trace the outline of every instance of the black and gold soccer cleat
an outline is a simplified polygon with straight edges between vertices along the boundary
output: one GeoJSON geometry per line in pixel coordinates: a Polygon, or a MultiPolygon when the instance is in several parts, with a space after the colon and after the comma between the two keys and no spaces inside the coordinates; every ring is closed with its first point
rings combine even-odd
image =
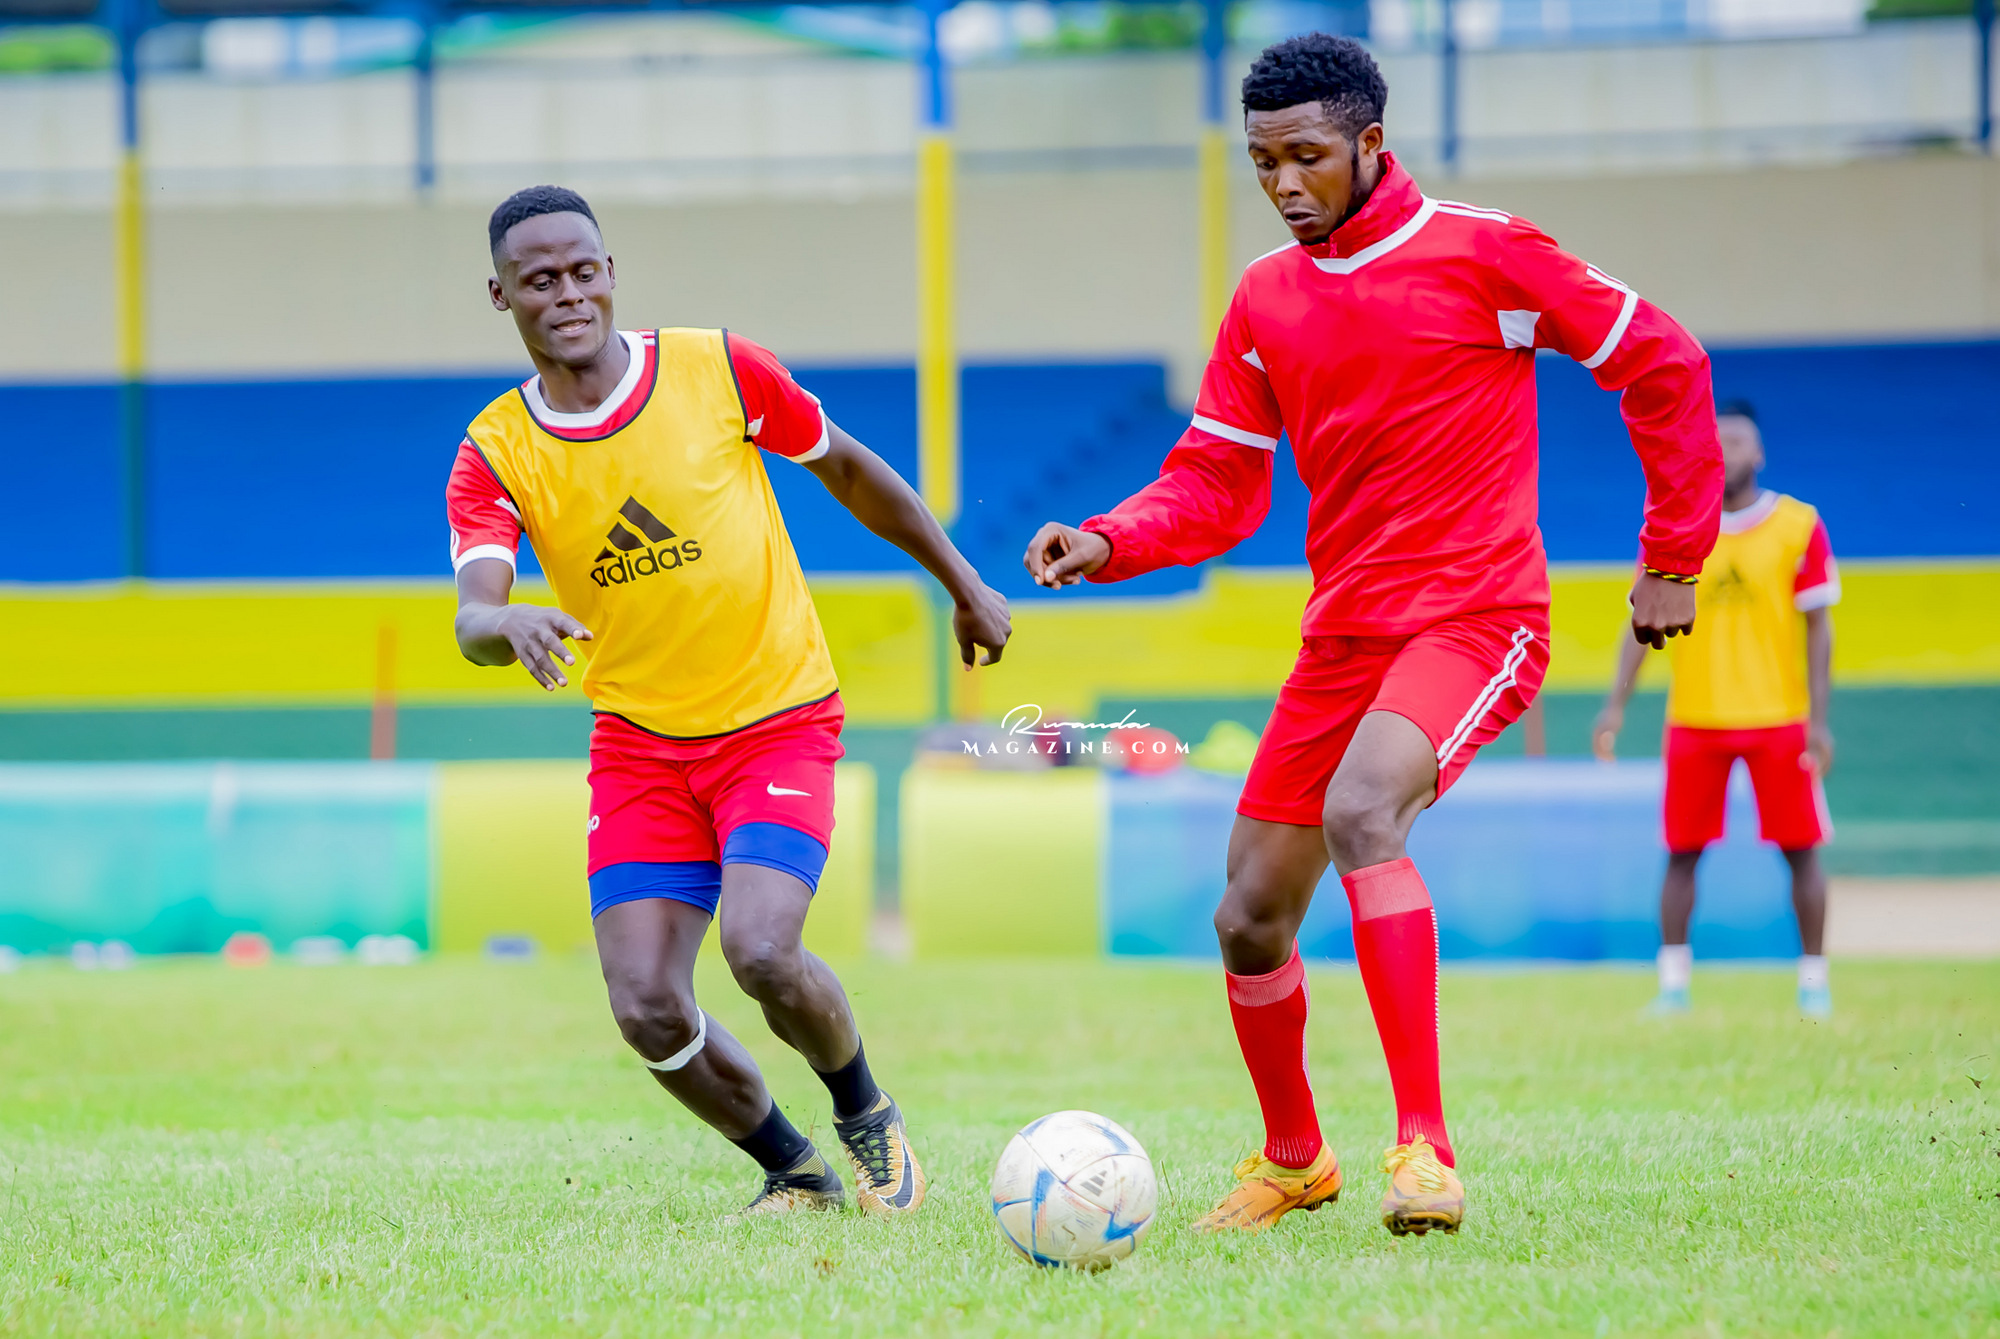
{"type": "Polygon", "coordinates": [[[762,1190],[737,1217],[768,1216],[812,1211],[837,1210],[844,1205],[844,1188],[841,1180],[816,1150],[799,1163],[782,1172],[767,1173],[762,1190]]]}
{"type": "Polygon", "coordinates": [[[863,1212],[883,1215],[912,1212],[923,1202],[927,1183],[910,1147],[902,1114],[891,1098],[884,1092],[870,1111],[851,1120],[834,1120],[834,1128],[856,1172],[856,1199],[863,1212]]]}

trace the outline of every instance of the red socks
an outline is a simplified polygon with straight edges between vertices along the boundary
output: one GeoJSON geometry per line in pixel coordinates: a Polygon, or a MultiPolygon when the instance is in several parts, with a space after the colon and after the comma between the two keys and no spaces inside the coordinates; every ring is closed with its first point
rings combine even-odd
{"type": "MultiPolygon", "coordinates": [[[[1437,1011],[1438,943],[1435,915],[1427,889],[1410,859],[1405,858],[1355,871],[1342,879],[1352,907],[1358,965],[1387,1058],[1398,1112],[1397,1143],[1426,1139],[1446,1166],[1456,1166],[1441,1109],[1437,1011]]],[[[1323,1146],[1309,1082],[1304,1036],[1310,1001],[1304,968],[1295,944],[1288,963],[1269,975],[1241,976],[1225,972],[1232,1018],[1260,1103],[1267,1132],[1264,1156],[1284,1167],[1307,1167],[1323,1146]]]]}
{"type": "Polygon", "coordinates": [[[1358,869],[1342,878],[1352,907],[1357,961],[1388,1062],[1398,1113],[1397,1143],[1426,1139],[1446,1166],[1456,1165],[1443,1120],[1440,1089],[1437,1011],[1438,943],[1435,915],[1428,891],[1409,858],[1358,869]]]}
{"type": "Polygon", "coordinates": [[[1225,972],[1231,1012],[1241,1049],[1255,1086],[1267,1131],[1264,1156],[1283,1167],[1306,1168],[1323,1147],[1307,1071],[1305,1029],[1309,1008],[1309,994],[1302,960],[1295,944],[1286,965],[1269,974],[1245,976],[1225,972]]]}

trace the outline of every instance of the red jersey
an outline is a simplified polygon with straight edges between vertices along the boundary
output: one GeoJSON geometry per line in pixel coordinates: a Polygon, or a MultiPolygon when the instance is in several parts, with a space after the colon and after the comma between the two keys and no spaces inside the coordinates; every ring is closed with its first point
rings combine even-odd
{"type": "Polygon", "coordinates": [[[1192,421],[1152,485],[1082,527],[1111,541],[1113,555],[1092,581],[1112,581],[1216,556],[1254,532],[1268,511],[1275,444],[1286,433],[1311,498],[1306,553],[1315,581],[1303,625],[1306,636],[1403,636],[1459,613],[1548,603],[1547,569],[1537,522],[1536,349],[1555,349],[1590,368],[1603,388],[1623,391],[1622,411],[1649,485],[1640,547],[1646,564],[1684,576],[1698,573],[1716,538],[1723,478],[1706,352],[1684,329],[1620,282],[1565,252],[1532,224],[1497,211],[1430,199],[1386,152],[1382,179],[1364,207],[1319,245],[1288,244],[1250,264],[1236,290],[1205,372],[1192,421]]]}

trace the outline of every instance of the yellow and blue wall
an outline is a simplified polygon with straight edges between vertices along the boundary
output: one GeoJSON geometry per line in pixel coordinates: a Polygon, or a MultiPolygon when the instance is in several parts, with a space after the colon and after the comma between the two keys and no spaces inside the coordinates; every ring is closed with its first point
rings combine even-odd
{"type": "MultiPolygon", "coordinates": [[[[236,759],[235,795],[283,759],[363,760],[391,725],[399,768],[415,788],[381,834],[268,833],[269,875],[297,901],[296,871],[317,844],[406,844],[398,915],[380,925],[353,920],[354,933],[422,926],[414,937],[444,949],[475,948],[494,935],[528,934],[550,949],[588,942],[582,870],[588,711],[568,693],[552,700],[517,671],[476,670],[452,645],[450,587],[434,583],[12,587],[0,596],[0,616],[34,634],[39,649],[0,682],[0,755],[41,766],[0,766],[0,782],[41,787],[52,769],[89,809],[74,758],[124,763],[98,786],[187,789],[180,826],[198,834],[214,827],[214,758],[236,759]]],[[[815,941],[829,953],[859,951],[871,908],[894,892],[922,953],[1088,951],[1099,945],[1101,881],[1110,804],[1105,776],[1090,768],[1019,774],[909,769],[919,731],[937,715],[934,606],[914,577],[814,577],[851,721],[834,862],[815,917],[815,941]]],[[[1842,835],[1835,867],[1875,871],[1954,872],[1998,868],[2000,680],[2000,562],[1881,563],[1851,561],[1837,627],[1835,724],[1843,755],[1830,787],[1842,835]]],[[[1128,711],[1194,738],[1228,718],[1258,729],[1297,646],[1296,621],[1309,585],[1301,570],[1219,568],[1184,595],[1019,606],[1015,642],[1001,666],[950,676],[945,714],[989,721],[1023,701],[1080,719],[1112,719],[1128,711]]],[[[1622,566],[1557,568],[1548,703],[1551,752],[1578,754],[1616,653],[1628,573],[1622,566]]],[[[142,924],[105,921],[101,938],[180,934],[191,948],[244,923],[223,907],[195,923],[164,889],[142,924]]],[[[1654,751],[1658,696],[1642,697],[1625,741],[1633,754],[1654,751]]],[[[146,878],[201,889],[208,857],[191,848],[178,875],[148,865],[146,878]]],[[[17,923],[17,948],[45,948],[60,938],[55,920],[40,929],[17,923]]],[[[19,836],[48,822],[18,803],[19,836]]],[[[30,877],[16,840],[15,875],[30,877]]],[[[62,841],[89,846],[81,829],[62,841]]],[[[1492,754],[1520,752],[1508,738],[1492,754]]]]}
{"type": "MultiPolygon", "coordinates": [[[[475,670],[453,645],[438,496],[460,424],[512,375],[428,379],[186,383],[147,387],[148,455],[139,482],[146,576],[127,580],[118,535],[130,502],[110,386],[0,386],[0,409],[21,432],[4,458],[11,513],[0,555],[0,610],[27,643],[0,678],[0,763],[338,761],[387,754],[425,770],[425,933],[440,947],[474,947],[492,933],[531,933],[550,946],[582,941],[581,770],[590,717],[574,693],[545,695],[517,671],[475,670]]],[[[1016,638],[1001,665],[972,674],[937,673],[943,634],[925,586],[897,553],[853,524],[804,472],[773,469],[839,668],[850,717],[839,865],[819,918],[833,945],[858,946],[874,898],[899,899],[923,952],[1094,947],[1106,801],[1098,774],[907,773],[920,731],[939,718],[991,720],[1024,701],[1083,719],[1138,715],[1194,739],[1226,719],[1258,730],[1298,645],[1304,496],[1286,458],[1266,527],[1226,561],[1113,589],[1037,593],[1019,570],[1019,550],[1039,520],[1098,511],[1150,477],[1179,426],[1159,363],[988,365],[967,370],[960,543],[1015,604],[1016,638]]],[[[1986,388],[2000,382],[2000,342],[1717,350],[1717,390],[1760,403],[1771,459],[1768,481],[1821,506],[1842,559],[1846,596],[1836,615],[1836,867],[1865,873],[2000,870],[2000,460],[1986,388]]],[[[1545,702],[1550,753],[1578,755],[1616,653],[1643,483],[1609,398],[1567,364],[1542,364],[1544,530],[1556,565],[1552,662],[1545,702]]],[[[914,372],[907,368],[802,371],[836,416],[908,473],[916,468],[914,372]]],[[[1624,746],[1639,755],[1656,749],[1659,697],[1636,703],[1624,746]]],[[[1489,752],[1519,752],[1518,731],[1489,752]]]]}

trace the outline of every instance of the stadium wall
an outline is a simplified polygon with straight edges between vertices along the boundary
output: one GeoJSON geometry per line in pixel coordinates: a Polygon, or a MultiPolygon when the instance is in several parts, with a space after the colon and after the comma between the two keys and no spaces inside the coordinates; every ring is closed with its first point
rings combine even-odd
{"type": "MultiPolygon", "coordinates": [[[[1626,176],[1507,178],[1427,186],[1531,217],[1571,248],[1641,289],[1710,343],[1808,343],[1993,335],[2000,323],[2000,161],[1942,154],[1867,160],[1830,167],[1626,176]]],[[[169,380],[488,373],[521,365],[510,323],[486,303],[483,205],[399,203],[302,207],[239,204],[158,209],[150,218],[149,358],[156,375],[169,380]]],[[[960,181],[959,333],[971,360],[1140,359],[1169,365],[1176,399],[1188,399],[1202,358],[1196,309],[1193,173],[1138,166],[1123,170],[981,173],[960,181]]],[[[913,214],[906,193],[656,205],[609,199],[600,210],[621,272],[620,312],[631,323],[729,325],[801,364],[905,364],[914,356],[913,214]]],[[[65,277],[65,298],[41,320],[0,327],[0,381],[105,380],[114,370],[109,215],[95,209],[0,210],[0,244],[65,277]]],[[[1234,181],[1234,258],[1242,265],[1286,238],[1253,182],[1234,181]]]]}
{"type": "MultiPolygon", "coordinates": [[[[239,931],[263,934],[282,952],[302,938],[336,937],[350,948],[369,935],[405,935],[422,948],[475,952],[499,940],[528,940],[543,950],[569,952],[592,944],[585,866],[587,795],[581,761],[462,763],[222,763],[0,764],[0,947],[26,953],[63,952],[74,942],[121,941],[140,953],[214,953],[239,931]]],[[[847,958],[862,952],[874,901],[875,775],[866,765],[838,765],[835,831],[807,934],[809,948],[847,958]]]]}
{"type": "MultiPolygon", "coordinates": [[[[175,713],[225,708],[370,710],[377,697],[391,697],[404,720],[428,710],[493,711],[495,725],[535,713],[576,718],[583,710],[573,691],[554,701],[522,672],[476,668],[461,658],[450,634],[456,597],[441,581],[374,585],[103,584],[92,588],[0,586],[0,616],[33,633],[45,649],[0,678],[0,757],[29,738],[13,721],[49,713],[175,713]]],[[[1171,597],[1017,605],[1014,641],[1001,665],[951,677],[951,716],[993,720],[1023,701],[1066,712],[1091,712],[1114,700],[1247,698],[1274,691],[1298,651],[1298,619],[1311,583],[1303,569],[1211,568],[1198,590],[1171,597]]],[[[1852,562],[1845,565],[1833,673],[1848,686],[2000,684],[2000,632],[1990,614],[2000,606],[2000,559],[1950,563],[1852,562]]],[[[928,590],[913,577],[815,574],[810,580],[840,676],[850,723],[869,726],[915,726],[938,716],[933,667],[941,640],[928,590]]],[[[1629,568],[1573,565],[1554,570],[1549,689],[1594,690],[1608,684],[1621,636],[1629,568]]],[[[423,756],[511,756],[505,731],[465,752],[438,751],[423,756]]],[[[104,756],[87,736],[73,731],[68,746],[104,756]]],[[[580,736],[555,755],[580,757],[580,736]]],[[[547,591],[528,585],[524,597],[548,599],[547,591]]],[[[366,746],[365,730],[347,748],[366,746]]]]}
{"type": "MultiPolygon", "coordinates": [[[[49,260],[75,287],[41,322],[0,327],[0,410],[11,426],[0,477],[8,508],[0,605],[40,642],[0,683],[0,759],[357,758],[368,755],[378,693],[393,703],[400,758],[580,758],[589,718],[505,673],[474,674],[452,648],[437,498],[453,442],[477,406],[521,375],[509,323],[484,306],[479,209],[447,205],[328,209],[165,209],[155,215],[148,528],[154,584],[117,584],[125,494],[109,360],[108,232],[96,213],[0,214],[0,243],[49,260]]],[[[1889,871],[2000,869],[2000,655],[1982,612],[2000,606],[2000,479],[1989,387],[2000,382],[2000,174],[1992,163],[1946,156],[1721,175],[1474,183],[1464,194],[1525,213],[1680,314],[1714,347],[1719,388],[1764,405],[1775,484],[1822,506],[1847,567],[1848,599],[1837,613],[1838,859],[1889,871]]],[[[967,513],[958,537],[1019,607],[1017,644],[997,672],[938,675],[939,631],[899,555],[858,530],[801,471],[773,470],[847,685],[850,754],[878,768],[877,883],[897,885],[902,777],[921,729],[940,714],[991,719],[1018,702],[1113,718],[1130,707],[1192,739],[1226,718],[1259,728],[1296,645],[1303,496],[1282,460],[1271,520],[1227,565],[1159,575],[1121,590],[1038,595],[1018,571],[1019,545],[1039,519],[1089,514],[1148,478],[1176,432],[1194,368],[1191,183],[1184,172],[969,177],[963,214],[967,513]]],[[[732,324],[773,344],[851,427],[907,473],[914,469],[907,202],[893,197],[650,207],[616,202],[604,214],[625,266],[621,311],[732,324]]],[[[1548,543],[1558,571],[1554,670],[1545,703],[1551,752],[1579,753],[1609,666],[1642,484],[1609,398],[1568,363],[1543,361],[1543,514],[1548,543]]],[[[1274,243],[1267,204],[1238,199],[1239,259],[1274,243]]],[[[1627,751],[1654,749],[1659,698],[1636,703],[1627,751]]]]}
{"type": "MultiPolygon", "coordinates": [[[[441,38],[433,75],[435,195],[460,202],[490,200],[526,181],[559,178],[600,200],[895,195],[909,186],[915,68],[905,60],[856,58],[719,13],[653,12],[475,34],[462,25],[441,38]]],[[[1972,140],[1976,31],[1969,15],[1870,23],[1860,30],[1741,41],[1642,31],[1667,11],[1608,29],[1564,17],[1537,42],[1520,42],[1519,20],[1539,28],[1531,8],[1508,14],[1509,40],[1493,46],[1495,9],[1468,9],[1459,51],[1460,168],[1472,174],[1647,171],[1828,161],[1972,140]]],[[[203,71],[173,67],[148,59],[140,103],[150,187],[159,201],[410,201],[418,99],[409,67],[277,72],[227,61],[203,71]]],[[[1191,164],[1198,135],[1202,65],[1192,51],[1075,52],[959,64],[952,74],[955,132],[970,173],[1037,165],[1100,169],[1191,164]]],[[[0,90],[0,206],[109,200],[116,161],[117,81],[104,72],[7,77],[0,90]]],[[[1378,25],[1374,45],[1391,90],[1389,133],[1412,166],[1435,167],[1441,125],[1438,53],[1378,25]]],[[[1242,46],[1225,57],[1224,88],[1233,88],[1255,51],[1242,46]]]]}
{"type": "MultiPolygon", "coordinates": [[[[582,759],[592,718],[573,692],[551,698],[517,671],[479,671],[460,660],[450,637],[453,594],[442,580],[428,583],[98,586],[16,586],[0,591],[0,614],[34,633],[38,649],[0,681],[0,760],[120,762],[151,759],[363,759],[383,748],[401,759],[582,759]]],[[[877,885],[889,896],[904,876],[900,787],[921,737],[939,715],[993,723],[1012,707],[1033,702],[1054,718],[1146,721],[1199,741],[1225,721],[1259,732],[1298,646],[1297,621],[1309,583],[1300,570],[1213,567],[1197,590],[1167,597],[1017,604],[1015,641],[1001,665],[969,675],[941,671],[942,639],[926,589],[907,575],[816,575],[811,579],[848,702],[847,755],[874,768],[882,791],[874,843],[877,885]]],[[[1842,756],[1828,789],[1841,834],[1830,860],[1839,872],[1900,874],[2000,872],[2000,638],[1987,611],[2000,606],[2000,560],[1852,561],[1845,567],[1846,598],[1836,613],[1834,724],[1842,756]]],[[[1542,699],[1549,754],[1581,756],[1622,634],[1627,567],[1566,564],[1555,569],[1551,677],[1542,699]]],[[[1661,712],[1657,661],[1631,711],[1620,751],[1635,758],[1657,753],[1661,712]]],[[[1527,747],[1518,727],[1486,751],[1494,759],[1520,755],[1527,747]]]]}

